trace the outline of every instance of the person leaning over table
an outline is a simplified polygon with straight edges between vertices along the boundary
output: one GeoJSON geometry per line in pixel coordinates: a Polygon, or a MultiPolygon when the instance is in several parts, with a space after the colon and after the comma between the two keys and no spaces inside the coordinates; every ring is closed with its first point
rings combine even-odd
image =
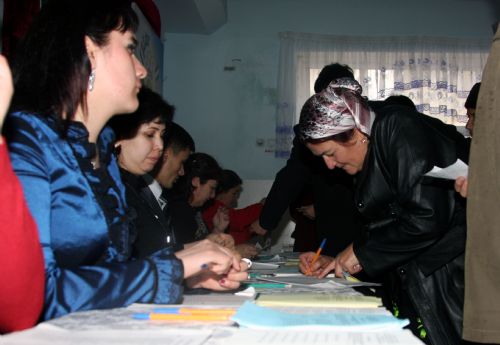
{"type": "MultiPolygon", "coordinates": [[[[0,275],[2,279],[0,286],[0,334],[24,329],[33,326],[37,321],[43,306],[44,283],[45,279],[42,252],[35,223],[29,211],[23,195],[22,187],[12,169],[4,138],[0,136],[0,232],[2,239],[0,243],[1,262],[0,269],[0,275]]],[[[13,91],[12,79],[10,70],[6,59],[0,55],[0,132],[3,124],[13,91]]]]}
{"type": "MultiPolygon", "coordinates": [[[[290,155],[285,165],[276,175],[259,218],[259,221],[252,224],[253,232],[271,231],[277,227],[284,213],[294,201],[298,199],[305,188],[310,188],[313,195],[313,206],[315,214],[314,224],[317,235],[316,241],[320,243],[324,238],[328,238],[323,252],[334,256],[362,233],[359,216],[353,204],[353,177],[340,170],[328,170],[320,158],[314,156],[299,139],[299,128],[298,124],[293,127],[294,136],[290,155]]],[[[314,91],[319,92],[325,89],[332,80],[345,77],[354,78],[353,70],[349,66],[338,63],[333,63],[323,67],[314,84],[314,91]]]]}
{"type": "Polygon", "coordinates": [[[301,254],[300,268],[304,272],[311,270],[313,275],[323,277],[332,270],[339,277],[345,272],[353,274],[363,270],[371,277],[385,275],[384,287],[393,301],[397,304],[400,316],[410,318],[412,330],[420,335],[429,344],[457,344],[461,343],[463,294],[463,276],[465,233],[466,228],[463,208],[455,200],[456,196],[452,183],[422,176],[434,166],[444,167],[454,163],[457,158],[467,161],[466,157],[458,157],[456,130],[406,107],[376,103],[370,108],[365,98],[361,97],[361,86],[354,80],[346,78],[333,81],[325,91],[313,95],[303,106],[300,118],[300,137],[316,156],[321,156],[329,169],[339,168],[357,177],[355,196],[357,208],[366,221],[367,237],[365,241],[356,241],[334,258],[323,256],[309,268],[314,252],[301,254]],[[417,332],[420,327],[418,320],[422,322],[426,332],[417,332]]]}
{"type": "Polygon", "coordinates": [[[184,275],[187,279],[186,283],[187,287],[201,287],[216,290],[226,290],[235,287],[239,276],[243,279],[247,278],[246,273],[229,272],[230,274],[217,274],[209,270],[202,270],[201,266],[205,261],[214,262],[228,256],[233,256],[229,249],[221,248],[216,244],[207,240],[196,242],[182,250],[177,250],[173,238],[173,233],[162,213],[160,206],[142,176],[151,171],[159,161],[163,153],[163,140],[166,123],[171,120],[173,113],[173,107],[169,106],[160,95],[145,87],[139,93],[139,107],[134,113],[117,116],[111,119],[110,124],[116,135],[115,147],[122,180],[125,186],[127,204],[135,211],[136,217],[133,222],[136,229],[136,237],[132,245],[132,257],[144,259],[158,251],[168,248],[183,262],[184,270],[184,275]],[[152,237],[156,232],[160,235],[152,237]],[[144,243],[150,241],[154,243],[144,243]]]}
{"type": "MultiPolygon", "coordinates": [[[[12,165],[21,182],[28,205],[38,227],[45,263],[46,284],[44,309],[40,319],[45,320],[61,316],[74,311],[123,307],[135,302],[152,303],[177,303],[182,299],[183,281],[192,264],[199,268],[203,263],[178,258],[167,248],[141,260],[131,259],[131,243],[134,237],[133,213],[128,210],[125,198],[125,191],[113,151],[114,137],[111,129],[104,126],[113,115],[134,112],[138,106],[137,94],[148,72],[135,56],[137,17],[127,0],[87,1],[49,0],[44,6],[20,45],[13,69],[16,91],[13,101],[13,112],[9,115],[7,132],[12,165]]],[[[231,268],[240,269],[240,263],[229,254],[215,253],[201,261],[217,273],[228,272],[231,268]]]]}

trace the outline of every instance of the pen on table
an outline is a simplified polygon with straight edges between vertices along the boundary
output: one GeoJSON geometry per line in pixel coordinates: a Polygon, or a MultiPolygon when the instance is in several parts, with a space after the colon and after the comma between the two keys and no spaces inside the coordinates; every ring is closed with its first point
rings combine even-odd
{"type": "Polygon", "coordinates": [[[163,308],[155,308],[153,313],[162,314],[173,314],[194,315],[232,315],[237,311],[233,308],[200,308],[178,307],[165,307],[163,308]]]}
{"type": "Polygon", "coordinates": [[[211,315],[209,314],[173,314],[151,313],[136,313],[132,315],[134,319],[144,320],[163,321],[217,321],[229,321],[232,315],[216,314],[211,315]]]}
{"type": "Polygon", "coordinates": [[[266,274],[258,273],[250,273],[248,274],[249,278],[267,278],[274,277],[277,275],[273,273],[266,274]]]}
{"type": "Polygon", "coordinates": [[[323,239],[319,247],[310,264],[309,265],[308,269],[307,274],[311,274],[311,268],[315,263],[318,259],[322,250],[323,249],[326,242],[326,238],[324,239],[323,239]]]}
{"type": "Polygon", "coordinates": [[[265,289],[263,288],[271,289],[275,288],[280,289],[286,288],[290,286],[289,284],[281,283],[257,283],[253,282],[251,283],[250,283],[245,284],[250,287],[258,288],[265,289]]]}

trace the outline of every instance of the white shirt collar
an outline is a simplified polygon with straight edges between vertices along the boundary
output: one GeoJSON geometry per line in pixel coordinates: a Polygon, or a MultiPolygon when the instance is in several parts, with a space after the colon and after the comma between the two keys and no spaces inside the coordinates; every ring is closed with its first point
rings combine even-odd
{"type": "Polygon", "coordinates": [[[155,198],[158,200],[162,193],[162,188],[160,184],[154,179],[152,179],[148,186],[153,194],[154,194],[155,198]]]}

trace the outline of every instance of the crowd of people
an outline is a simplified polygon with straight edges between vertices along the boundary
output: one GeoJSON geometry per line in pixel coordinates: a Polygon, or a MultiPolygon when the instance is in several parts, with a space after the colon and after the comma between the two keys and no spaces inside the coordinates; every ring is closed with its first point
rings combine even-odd
{"type": "Polygon", "coordinates": [[[247,207],[237,208],[243,182],[236,172],[222,168],[213,156],[195,150],[195,141],[186,130],[174,122],[175,107],[141,83],[148,73],[135,54],[138,19],[127,0],[47,1],[21,43],[12,64],[13,78],[7,61],[0,56],[0,125],[6,138],[0,138],[2,244],[2,276],[11,278],[0,286],[0,333],[28,328],[39,322],[82,310],[122,307],[135,303],[180,303],[185,290],[200,288],[221,291],[237,289],[248,276],[246,258],[259,254],[255,238],[270,235],[289,206],[296,221],[295,249],[300,252],[300,271],[321,278],[332,272],[340,278],[347,273],[382,282],[388,307],[399,317],[410,319],[410,329],[427,344],[459,344],[465,341],[499,342],[498,262],[495,241],[499,213],[494,210],[498,194],[496,130],[499,105],[494,95],[498,82],[498,33],[487,65],[484,80],[473,87],[465,104],[472,141],[462,136],[455,127],[418,112],[410,99],[396,95],[382,101],[367,100],[350,67],[335,62],[322,69],[314,85],[315,93],[302,106],[290,158],[277,175],[267,197],[247,207]],[[470,164],[470,175],[450,182],[425,176],[434,166],[447,167],[459,159],[470,164]],[[326,238],[323,254],[315,259],[315,248],[326,238]]]}

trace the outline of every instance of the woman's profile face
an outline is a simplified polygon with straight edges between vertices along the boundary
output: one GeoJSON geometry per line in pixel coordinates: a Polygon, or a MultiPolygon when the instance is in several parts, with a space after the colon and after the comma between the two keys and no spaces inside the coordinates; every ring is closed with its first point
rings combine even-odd
{"type": "Polygon", "coordinates": [[[192,194],[190,205],[194,207],[200,207],[204,205],[207,201],[215,197],[215,193],[217,186],[217,180],[211,179],[207,180],[205,183],[201,183],[199,177],[194,177],[192,183],[194,188],[192,194]]]}
{"type": "Polygon", "coordinates": [[[220,193],[217,195],[217,199],[222,202],[225,206],[232,208],[236,208],[238,205],[238,200],[240,196],[242,191],[242,187],[241,185],[237,185],[237,186],[231,188],[225,192],[220,193]]]}
{"type": "Polygon", "coordinates": [[[135,50],[137,43],[135,36],[130,30],[123,33],[114,30],[109,33],[107,44],[101,47],[92,46],[95,47],[89,53],[95,73],[94,89],[88,93],[89,100],[95,100],[94,106],[106,110],[112,114],[130,113],[136,110],[138,106],[138,102],[137,95],[141,87],[141,80],[147,76],[147,71],[135,55],[135,50]]]}
{"type": "Polygon", "coordinates": [[[364,160],[367,152],[368,142],[364,136],[358,130],[348,143],[340,143],[330,140],[318,143],[306,143],[306,145],[314,155],[321,156],[329,169],[340,168],[350,175],[354,175],[362,170],[364,160]]]}
{"type": "Polygon", "coordinates": [[[165,124],[161,123],[158,118],[153,121],[140,126],[135,137],[128,139],[117,141],[116,145],[120,147],[120,152],[118,158],[118,160],[120,167],[135,175],[143,175],[151,171],[160,158],[163,152],[163,141],[162,137],[165,130],[165,124]]]}

